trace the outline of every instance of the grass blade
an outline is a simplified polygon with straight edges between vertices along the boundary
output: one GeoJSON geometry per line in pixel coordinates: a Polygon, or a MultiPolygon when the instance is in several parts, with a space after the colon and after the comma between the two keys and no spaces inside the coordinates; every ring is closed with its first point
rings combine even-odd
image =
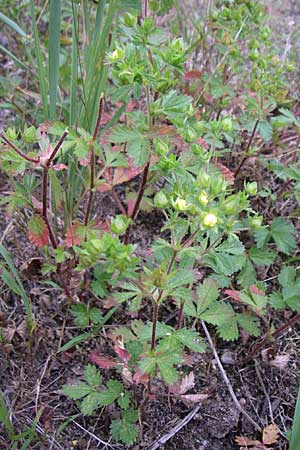
{"type": "Polygon", "coordinates": [[[43,107],[45,119],[49,118],[48,110],[47,87],[47,81],[46,79],[44,63],[41,51],[41,44],[39,38],[36,21],[35,14],[35,7],[34,0],[30,0],[31,12],[32,21],[32,25],[34,40],[35,55],[36,55],[38,70],[38,75],[42,100],[43,107]]]}
{"type": "Polygon", "coordinates": [[[26,37],[26,34],[24,30],[15,22],[4,14],[0,12],[0,20],[4,22],[5,24],[11,28],[22,37],[26,37]]]}
{"type": "Polygon", "coordinates": [[[289,450],[299,450],[300,446],[300,388],[299,388],[297,401],[296,404],[294,417],[293,422],[291,437],[290,441],[289,450]]]}
{"type": "Polygon", "coordinates": [[[9,434],[13,434],[14,430],[13,431],[13,427],[9,419],[9,414],[4,397],[1,391],[0,392],[0,421],[5,427],[9,433],[9,434]]]}
{"type": "Polygon", "coordinates": [[[34,317],[32,312],[31,301],[27,295],[20,278],[17,270],[8,252],[4,246],[0,243],[0,254],[6,263],[9,269],[8,271],[4,265],[2,269],[1,277],[7,286],[14,292],[22,298],[24,305],[26,313],[27,319],[26,321],[30,331],[33,331],[34,325],[35,324],[34,317]]]}
{"type": "Polygon", "coordinates": [[[77,106],[78,72],[78,8],[76,4],[72,3],[73,20],[72,29],[72,51],[71,74],[70,99],[69,124],[70,126],[74,125],[77,118],[77,110],[78,110],[77,106]]]}
{"type": "Polygon", "coordinates": [[[50,8],[49,31],[49,82],[50,104],[50,119],[56,119],[56,108],[58,88],[59,72],[59,64],[60,42],[60,31],[61,9],[61,0],[50,0],[50,8]]]}

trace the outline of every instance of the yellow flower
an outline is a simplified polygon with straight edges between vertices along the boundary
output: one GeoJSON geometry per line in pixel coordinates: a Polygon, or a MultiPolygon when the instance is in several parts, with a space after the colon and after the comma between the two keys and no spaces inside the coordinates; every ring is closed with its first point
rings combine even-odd
{"type": "Polygon", "coordinates": [[[203,225],[206,227],[212,228],[216,225],[218,220],[216,215],[212,213],[209,213],[205,215],[203,219],[203,225]]]}

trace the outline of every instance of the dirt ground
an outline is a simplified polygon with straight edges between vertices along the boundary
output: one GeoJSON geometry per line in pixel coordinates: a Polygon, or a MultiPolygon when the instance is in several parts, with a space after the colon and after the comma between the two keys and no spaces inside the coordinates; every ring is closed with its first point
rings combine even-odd
{"type": "MultiPolygon", "coordinates": [[[[90,418],[82,417],[74,404],[63,396],[61,386],[80,377],[92,349],[106,345],[104,336],[64,353],[56,355],[67,309],[66,297],[53,287],[40,284],[34,270],[27,271],[26,266],[35,255],[25,236],[15,225],[15,221],[0,210],[0,238],[9,250],[17,267],[21,272],[25,287],[30,294],[37,323],[37,328],[31,341],[26,333],[22,306],[19,299],[10,291],[2,288],[0,296],[0,324],[8,330],[10,342],[0,346],[0,386],[11,414],[11,419],[19,433],[32,423],[38,408],[45,407],[37,429],[40,441],[32,445],[29,450],[93,450],[106,447],[100,440],[108,441],[108,418],[102,411],[90,418]]],[[[285,433],[291,426],[300,377],[300,326],[298,322],[274,341],[269,343],[249,362],[243,365],[238,362],[250,353],[255,340],[251,339],[239,344],[227,344],[216,338],[211,328],[214,344],[240,405],[262,429],[273,422],[280,428],[279,444],[272,447],[276,450],[287,450],[288,446],[285,433]]],[[[199,407],[192,420],[158,448],[168,450],[232,450],[241,448],[235,441],[237,436],[246,436],[253,439],[261,439],[261,435],[235,406],[222,377],[215,358],[209,346],[206,353],[198,357],[194,370],[196,382],[194,393],[208,393],[208,398],[199,407]]],[[[156,400],[146,404],[141,420],[140,443],[131,450],[150,450],[154,443],[181,422],[196,406],[158,396],[156,400]]],[[[299,58],[300,12],[299,0],[287,2],[268,0],[272,26],[283,56],[288,52],[295,52],[295,58],[299,58]]],[[[159,234],[160,216],[139,215],[140,226],[134,240],[139,243],[141,255],[144,247],[159,234]]],[[[112,214],[116,206],[109,196],[101,196],[96,200],[103,215],[112,214]]],[[[292,204],[265,204],[258,205],[263,211],[267,206],[271,214],[281,214],[296,207],[292,204]]],[[[10,112],[0,109],[0,128],[12,124],[14,119],[10,112]]],[[[248,166],[251,175],[264,178],[264,183],[275,183],[271,176],[266,180],[261,168],[248,166]]],[[[71,320],[67,320],[64,340],[72,338],[77,332],[71,320]]],[[[9,446],[0,425],[0,450],[10,450],[9,446]]],[[[0,197],[9,188],[7,180],[0,173],[0,197]]],[[[271,278],[278,275],[274,266],[266,276],[271,278]]],[[[114,449],[124,449],[128,447],[110,443],[114,449]]],[[[283,317],[278,315],[276,322],[281,324],[283,317]]],[[[92,301],[87,291],[83,297],[92,301]]],[[[111,408],[110,414],[113,418],[115,412],[111,408]]]]}

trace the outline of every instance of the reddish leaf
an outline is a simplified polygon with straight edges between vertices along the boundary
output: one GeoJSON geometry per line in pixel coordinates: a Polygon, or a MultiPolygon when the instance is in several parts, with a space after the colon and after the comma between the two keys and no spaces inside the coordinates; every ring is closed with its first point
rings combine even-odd
{"type": "Polygon", "coordinates": [[[196,79],[201,79],[202,75],[201,71],[196,70],[192,70],[187,72],[184,74],[184,78],[187,82],[188,81],[196,79]]]}
{"type": "Polygon", "coordinates": [[[127,204],[127,213],[130,218],[132,214],[134,209],[135,203],[134,199],[133,198],[129,198],[127,204]]]}
{"type": "Polygon", "coordinates": [[[57,164],[52,166],[54,170],[59,171],[63,170],[68,169],[68,166],[62,163],[61,164],[57,164]]]}
{"type": "Polygon", "coordinates": [[[117,355],[120,359],[126,363],[130,360],[131,356],[128,351],[124,348],[124,345],[122,339],[117,339],[117,343],[114,346],[114,350],[117,355]]]}
{"type": "Polygon", "coordinates": [[[120,363],[116,360],[97,351],[93,351],[89,356],[90,361],[95,364],[102,368],[107,369],[113,368],[117,367],[120,363]]]}
{"type": "Polygon", "coordinates": [[[226,180],[232,185],[234,184],[235,180],[235,179],[234,175],[232,171],[222,164],[218,163],[214,163],[215,166],[219,168],[221,172],[224,176],[225,180],[226,180]]]}
{"type": "Polygon", "coordinates": [[[65,241],[67,246],[70,247],[74,245],[80,245],[80,244],[84,239],[84,235],[82,235],[82,231],[80,230],[81,224],[77,222],[75,222],[67,229],[66,234],[66,241],[65,241]]]}
{"type": "Polygon", "coordinates": [[[209,146],[207,142],[202,138],[200,137],[197,142],[198,142],[199,146],[200,144],[204,149],[208,150],[209,146]]]}
{"type": "Polygon", "coordinates": [[[44,220],[40,215],[33,215],[30,219],[28,226],[28,236],[30,241],[34,243],[37,247],[43,247],[43,246],[48,244],[49,236],[49,231],[47,225],[44,220]]]}
{"type": "Polygon", "coordinates": [[[130,158],[128,158],[128,167],[119,167],[115,169],[113,180],[113,186],[124,183],[134,178],[141,173],[144,169],[145,165],[138,167],[135,166],[130,158]]]}
{"type": "Polygon", "coordinates": [[[227,295],[234,300],[238,302],[241,302],[240,292],[236,290],[227,289],[223,292],[227,295]]]}
{"type": "Polygon", "coordinates": [[[278,427],[274,424],[270,424],[272,425],[269,425],[263,429],[263,443],[266,445],[277,443],[279,438],[279,432],[278,427]]]}
{"type": "Polygon", "coordinates": [[[251,285],[249,288],[250,292],[259,296],[265,296],[265,295],[264,291],[261,290],[254,285],[251,285]]]}
{"type": "Polygon", "coordinates": [[[144,384],[148,382],[150,378],[149,375],[142,372],[138,369],[135,373],[133,377],[134,382],[137,384],[144,384]]]}

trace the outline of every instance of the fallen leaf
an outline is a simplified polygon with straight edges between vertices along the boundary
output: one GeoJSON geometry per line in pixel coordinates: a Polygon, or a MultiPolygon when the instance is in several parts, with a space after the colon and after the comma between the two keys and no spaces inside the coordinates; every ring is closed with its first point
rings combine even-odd
{"type": "Polygon", "coordinates": [[[187,72],[184,74],[184,78],[187,82],[188,81],[196,79],[200,79],[202,76],[202,72],[197,70],[192,70],[187,72]]]}
{"type": "Polygon", "coordinates": [[[224,293],[232,299],[238,302],[241,302],[240,291],[230,289],[226,289],[225,288],[224,293]]]}
{"type": "Polygon", "coordinates": [[[194,373],[190,371],[190,373],[174,384],[170,386],[170,392],[173,394],[177,395],[181,395],[185,394],[188,390],[193,389],[195,385],[194,377],[194,373]]]}
{"type": "Polygon", "coordinates": [[[243,436],[239,436],[235,438],[235,442],[239,445],[248,447],[251,446],[260,446],[259,448],[261,448],[261,444],[262,445],[260,441],[256,440],[253,440],[243,436]]]}
{"type": "Polygon", "coordinates": [[[281,354],[283,355],[276,355],[274,359],[270,361],[270,365],[271,365],[282,370],[286,368],[290,359],[290,355],[286,354],[287,355],[281,354]]]}
{"type": "Polygon", "coordinates": [[[206,394],[187,394],[185,395],[180,395],[179,397],[182,401],[188,405],[196,403],[201,403],[208,399],[210,395],[206,394]]]}
{"type": "Polygon", "coordinates": [[[263,429],[263,442],[266,446],[267,445],[273,444],[278,442],[279,435],[279,431],[278,427],[274,424],[270,424],[272,425],[269,425],[263,429]]]}

